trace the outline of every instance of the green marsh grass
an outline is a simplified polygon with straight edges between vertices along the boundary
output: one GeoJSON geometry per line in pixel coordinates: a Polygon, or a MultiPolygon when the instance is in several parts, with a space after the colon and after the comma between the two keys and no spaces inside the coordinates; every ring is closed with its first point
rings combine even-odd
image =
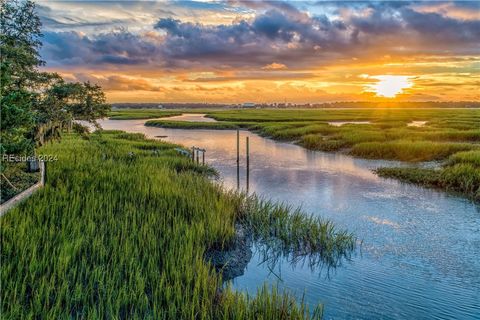
{"type": "Polygon", "coordinates": [[[375,170],[380,176],[388,178],[394,178],[404,182],[418,184],[423,186],[436,188],[458,193],[466,196],[477,201],[480,201],[480,168],[474,166],[470,164],[456,164],[451,166],[447,166],[438,170],[423,168],[382,168],[375,170]]]}
{"type": "Polygon", "coordinates": [[[257,246],[262,245],[266,251],[265,255],[274,260],[281,255],[287,255],[292,262],[307,257],[311,265],[320,265],[335,268],[343,262],[344,258],[348,258],[355,248],[354,234],[344,231],[338,231],[332,223],[316,216],[307,216],[299,209],[295,209],[285,204],[278,204],[259,198],[254,195],[246,199],[243,205],[239,221],[249,229],[257,246]]]}
{"type": "Polygon", "coordinates": [[[441,160],[457,152],[478,148],[474,145],[466,143],[435,142],[425,141],[397,140],[399,141],[385,142],[365,142],[354,145],[350,153],[352,155],[364,158],[383,159],[391,160],[412,161],[416,162],[421,161],[441,160]]]}
{"type": "Polygon", "coordinates": [[[475,150],[473,151],[469,151],[459,152],[451,156],[448,160],[448,164],[452,165],[460,163],[467,164],[471,164],[471,165],[480,169],[480,150],[475,150]]]}
{"type": "Polygon", "coordinates": [[[480,150],[475,150],[471,151],[465,151],[456,153],[449,157],[442,167],[437,169],[415,168],[381,168],[376,170],[379,175],[385,177],[398,179],[405,182],[414,183],[430,187],[438,188],[463,194],[475,200],[480,200],[480,150]]]}
{"type": "Polygon", "coordinates": [[[213,247],[227,247],[232,240],[235,222],[240,220],[255,226],[259,235],[275,230],[284,245],[305,252],[320,253],[333,257],[349,250],[356,240],[343,231],[337,231],[330,223],[305,216],[281,206],[250,203],[242,195],[226,192],[218,185],[209,181],[205,175],[205,170],[175,152],[175,145],[147,140],[142,135],[117,132],[92,133],[87,141],[72,135],[65,136],[61,143],[49,144],[41,149],[42,153],[58,155],[59,161],[49,164],[47,185],[24,202],[0,218],[2,299],[1,304],[2,318],[9,319],[288,319],[318,318],[321,314],[319,305],[311,314],[310,308],[287,293],[265,287],[261,288],[256,296],[248,296],[230,289],[218,290],[222,285],[221,277],[204,259],[205,251],[213,247]],[[267,221],[275,222],[272,230],[267,221]]]}

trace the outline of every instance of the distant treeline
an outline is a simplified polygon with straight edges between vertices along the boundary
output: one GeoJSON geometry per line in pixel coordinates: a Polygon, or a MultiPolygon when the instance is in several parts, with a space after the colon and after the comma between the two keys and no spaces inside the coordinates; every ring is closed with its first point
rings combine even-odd
{"type": "Polygon", "coordinates": [[[113,103],[112,106],[113,109],[123,109],[127,108],[132,109],[172,109],[193,108],[222,108],[228,106],[225,104],[219,104],[197,103],[113,103]]]}
{"type": "MultiPolygon", "coordinates": [[[[256,108],[480,108],[480,102],[474,101],[446,102],[436,102],[432,101],[422,102],[376,102],[356,101],[354,102],[336,102],[308,104],[302,104],[280,103],[278,104],[274,103],[270,104],[260,103],[255,105],[256,108]]],[[[180,109],[187,108],[191,109],[196,108],[246,108],[239,104],[225,104],[203,103],[114,103],[112,105],[113,109],[180,109]]]]}
{"type": "Polygon", "coordinates": [[[448,102],[437,102],[433,101],[417,102],[367,102],[360,101],[356,102],[334,102],[330,103],[314,104],[310,107],[329,108],[480,108],[480,102],[472,101],[448,102]]]}

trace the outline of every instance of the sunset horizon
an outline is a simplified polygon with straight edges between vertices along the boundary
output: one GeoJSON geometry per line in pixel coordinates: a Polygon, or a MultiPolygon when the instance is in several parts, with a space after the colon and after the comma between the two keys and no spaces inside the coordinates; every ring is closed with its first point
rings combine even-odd
{"type": "Polygon", "coordinates": [[[40,53],[46,64],[43,70],[59,73],[66,81],[89,81],[102,86],[109,102],[273,103],[286,101],[290,103],[317,103],[339,101],[478,101],[480,80],[480,11],[478,2],[315,2],[245,1],[113,2],[56,2],[44,1],[36,4],[43,27],[44,43],[40,53]]]}

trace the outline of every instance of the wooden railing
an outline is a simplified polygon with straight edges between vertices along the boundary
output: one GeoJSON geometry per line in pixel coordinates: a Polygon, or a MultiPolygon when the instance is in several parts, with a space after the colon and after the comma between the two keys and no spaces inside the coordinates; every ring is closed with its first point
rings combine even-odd
{"type": "Polygon", "coordinates": [[[0,206],[0,216],[1,216],[19,203],[31,196],[37,190],[44,186],[45,182],[46,164],[44,161],[40,161],[39,165],[40,167],[40,177],[41,175],[40,181],[30,187],[22,192],[18,194],[1,205],[0,206]]]}

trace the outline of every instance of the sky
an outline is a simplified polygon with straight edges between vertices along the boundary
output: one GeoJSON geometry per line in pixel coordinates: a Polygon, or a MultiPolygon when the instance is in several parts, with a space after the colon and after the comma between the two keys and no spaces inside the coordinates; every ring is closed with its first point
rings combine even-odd
{"type": "Polygon", "coordinates": [[[267,103],[312,103],[338,101],[480,101],[480,1],[375,1],[231,1],[37,1],[37,11],[42,21],[43,43],[41,54],[46,63],[45,70],[57,72],[69,81],[89,81],[103,86],[109,102],[148,102],[267,103]]]}

